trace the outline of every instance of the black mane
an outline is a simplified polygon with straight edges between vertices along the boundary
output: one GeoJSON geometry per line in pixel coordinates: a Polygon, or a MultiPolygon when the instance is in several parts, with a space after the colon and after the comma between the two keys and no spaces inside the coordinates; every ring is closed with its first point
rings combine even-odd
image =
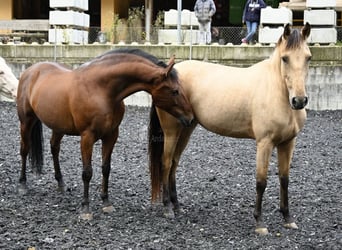
{"type": "MultiPolygon", "coordinates": [[[[156,65],[161,67],[166,68],[168,65],[164,62],[160,60],[156,57],[155,56],[144,51],[140,49],[132,48],[121,48],[117,49],[111,50],[99,56],[100,57],[107,55],[114,54],[118,54],[122,53],[133,54],[144,58],[150,61],[156,65]]],[[[177,71],[173,68],[171,71],[170,76],[174,79],[178,79],[177,71]]]]}

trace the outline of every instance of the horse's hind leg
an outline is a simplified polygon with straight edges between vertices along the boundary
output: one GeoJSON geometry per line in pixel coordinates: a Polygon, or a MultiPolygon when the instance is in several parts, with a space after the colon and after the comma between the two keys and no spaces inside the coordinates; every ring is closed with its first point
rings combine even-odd
{"type": "Polygon", "coordinates": [[[27,157],[29,153],[31,145],[31,133],[36,120],[35,118],[27,117],[21,119],[20,126],[20,133],[21,137],[20,144],[21,168],[20,176],[19,179],[18,192],[21,194],[26,194],[27,192],[27,180],[26,175],[27,161],[27,157]]]}
{"type": "Polygon", "coordinates": [[[268,231],[262,220],[262,201],[263,195],[267,185],[267,175],[269,163],[271,155],[273,148],[273,144],[267,139],[265,139],[257,142],[257,153],[256,162],[257,166],[256,173],[256,201],[254,213],[254,216],[256,220],[256,227],[255,232],[259,234],[264,235],[268,234],[268,231]]]}
{"type": "Polygon", "coordinates": [[[58,191],[64,192],[65,184],[63,180],[63,177],[60,168],[59,160],[60,144],[62,139],[64,135],[62,134],[57,133],[54,131],[53,130],[52,135],[50,141],[51,151],[53,158],[54,167],[55,173],[55,179],[57,180],[58,184],[58,191]]]}
{"type": "Polygon", "coordinates": [[[103,212],[108,213],[112,212],[113,211],[113,207],[109,200],[108,189],[108,185],[110,172],[111,162],[111,156],[113,149],[118,137],[118,128],[116,128],[114,134],[112,134],[112,135],[102,139],[102,173],[103,177],[102,182],[102,187],[101,196],[103,203],[103,212]]]}
{"type": "Polygon", "coordinates": [[[288,193],[289,173],[290,165],[292,157],[295,141],[295,139],[293,139],[288,142],[281,144],[277,146],[278,158],[279,177],[280,187],[280,210],[283,215],[285,222],[284,226],[288,228],[298,229],[298,228],[292,216],[291,216],[289,212],[288,199],[288,193]]]}

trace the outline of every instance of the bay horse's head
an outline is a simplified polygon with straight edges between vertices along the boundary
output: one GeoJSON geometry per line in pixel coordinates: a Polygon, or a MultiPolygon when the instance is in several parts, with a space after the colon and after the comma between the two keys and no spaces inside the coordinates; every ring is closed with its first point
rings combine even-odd
{"type": "Polygon", "coordinates": [[[1,57],[0,58],[0,94],[10,99],[16,99],[17,93],[18,84],[18,80],[14,75],[12,71],[8,65],[7,65],[5,60],[1,57]]]}
{"type": "Polygon", "coordinates": [[[153,84],[154,87],[151,91],[152,98],[154,105],[161,109],[162,109],[179,119],[183,125],[188,126],[190,125],[194,117],[192,112],[192,108],[189,101],[188,101],[180,84],[177,72],[173,67],[175,63],[174,57],[171,58],[168,64],[163,66],[159,61],[159,65],[163,67],[161,67],[160,76],[156,78],[153,84]]]}
{"type": "Polygon", "coordinates": [[[289,23],[285,26],[283,34],[280,38],[277,44],[277,48],[279,51],[280,68],[282,80],[286,85],[288,91],[291,108],[297,110],[302,109],[306,106],[308,102],[308,98],[306,94],[305,85],[307,80],[309,69],[309,63],[311,59],[311,53],[306,41],[310,33],[311,26],[307,22],[304,27],[300,31],[295,29],[291,31],[289,23]]]}

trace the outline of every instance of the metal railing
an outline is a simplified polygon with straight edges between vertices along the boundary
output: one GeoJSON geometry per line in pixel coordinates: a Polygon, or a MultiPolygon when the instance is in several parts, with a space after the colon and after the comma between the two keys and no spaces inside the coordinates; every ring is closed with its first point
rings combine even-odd
{"type": "MultiPolygon", "coordinates": [[[[159,44],[159,30],[164,28],[156,27],[151,27],[151,32],[149,41],[147,41],[145,31],[143,27],[115,28],[111,31],[105,32],[101,32],[100,27],[90,27],[88,31],[88,43],[91,44],[96,42],[101,43],[111,43],[115,44],[122,43],[129,44],[134,43],[143,44],[147,42],[154,44],[159,44]]],[[[224,45],[229,43],[234,45],[241,44],[241,40],[246,34],[246,27],[212,27],[212,42],[224,45]]],[[[0,42],[5,43],[12,41],[17,43],[22,42],[30,43],[34,42],[43,43],[48,41],[48,34],[46,32],[44,37],[35,37],[34,34],[30,36],[16,37],[11,36],[10,33],[6,35],[6,31],[0,34],[0,42]]],[[[342,26],[336,26],[337,34],[337,42],[342,43],[342,26]]],[[[195,34],[197,30],[188,28],[186,29],[182,29],[182,33],[185,37],[185,32],[192,30],[192,34],[195,34]]],[[[196,44],[196,40],[195,35],[193,35],[191,39],[191,43],[196,44]]],[[[163,43],[176,43],[172,41],[163,41],[163,43]]],[[[189,43],[188,39],[187,41],[182,41],[182,43],[189,43]]],[[[254,41],[257,42],[257,34],[254,41]]]]}
{"type": "MultiPolygon", "coordinates": [[[[119,43],[123,43],[127,44],[136,43],[142,44],[147,42],[143,27],[134,28],[116,29],[111,32],[101,33],[99,27],[91,27],[89,31],[89,43],[98,42],[106,43],[107,42],[116,44],[119,43]],[[102,37],[102,40],[99,38],[102,37]]],[[[230,43],[236,45],[241,43],[241,39],[245,36],[247,31],[245,27],[212,27],[212,43],[217,43],[222,45],[230,43]]],[[[160,28],[152,27],[149,42],[152,44],[159,44],[158,32],[160,28]]],[[[342,42],[342,26],[336,27],[337,33],[337,42],[340,43],[342,42]]],[[[182,29],[182,33],[185,34],[186,29],[182,29]]],[[[195,45],[196,42],[194,37],[192,40],[195,45]]],[[[257,40],[257,33],[255,37],[255,43],[257,40]]],[[[195,29],[191,31],[196,31],[195,29]]],[[[184,43],[184,41],[181,42],[184,43]]]]}

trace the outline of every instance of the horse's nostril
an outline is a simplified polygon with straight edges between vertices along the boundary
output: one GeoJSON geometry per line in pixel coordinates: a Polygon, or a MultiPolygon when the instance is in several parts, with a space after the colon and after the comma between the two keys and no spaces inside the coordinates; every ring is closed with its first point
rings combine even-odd
{"type": "Polygon", "coordinates": [[[304,96],[305,97],[293,97],[291,101],[292,107],[295,109],[301,109],[305,107],[307,105],[308,101],[308,97],[304,96]]]}
{"type": "Polygon", "coordinates": [[[297,102],[297,97],[293,97],[291,101],[292,106],[295,107],[297,106],[298,100],[297,102]]]}

